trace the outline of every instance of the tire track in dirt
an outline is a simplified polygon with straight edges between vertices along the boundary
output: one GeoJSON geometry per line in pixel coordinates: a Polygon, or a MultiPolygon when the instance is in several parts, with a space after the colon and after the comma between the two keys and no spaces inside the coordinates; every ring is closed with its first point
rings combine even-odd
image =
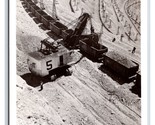
{"type": "MultiPolygon", "coordinates": [[[[67,93],[76,100],[82,105],[84,106],[82,107],[85,107],[89,112],[90,110],[90,112],[101,124],[106,125],[106,124],[102,119],[101,121],[102,117],[101,117],[95,112],[91,110],[87,107],[85,103],[83,103],[78,97],[77,98],[75,94],[68,90],[59,83],[57,84],[64,89],[66,93],[67,93]]],[[[76,84],[76,83],[75,82],[75,84],[76,84]]]]}
{"type": "MultiPolygon", "coordinates": [[[[68,88],[72,93],[73,94],[78,98],[80,98],[77,100],[81,100],[82,103],[85,103],[83,104],[87,106],[87,109],[91,109],[92,106],[94,107],[95,105],[95,107],[99,105],[97,104],[93,105],[93,103],[91,104],[90,101],[86,100],[88,101],[85,100],[85,101],[82,99],[83,97],[82,98],[77,95],[76,94],[77,90],[78,91],[77,89],[76,92],[74,90],[68,88]],[[91,108],[90,105],[92,105],[91,108]]],[[[101,104],[104,105],[104,111],[109,112],[113,112],[113,109],[112,109],[107,105],[104,103],[101,104]]],[[[78,87],[80,85],[81,86],[82,85],[83,87],[84,82],[83,84],[83,80],[81,83],[76,81],[76,82],[73,82],[72,83],[73,87],[75,83],[76,85],[76,88],[80,88],[78,87]],[[77,87],[77,84],[76,83],[78,83],[78,85],[77,87]]],[[[100,114],[98,114],[100,112],[98,111],[99,112],[94,114],[97,114],[97,116],[102,117],[102,120],[103,118],[105,122],[106,120],[108,119],[103,117],[105,117],[107,117],[100,114]]],[[[90,94],[89,98],[92,100],[94,100],[91,96],[90,94]]],[[[96,92],[92,92],[97,96],[94,96],[98,98],[97,95],[99,95],[94,93],[96,92]]],[[[76,80],[74,79],[76,78],[72,79],[71,77],[72,81],[76,80]]],[[[133,116],[132,118],[133,120],[134,118],[136,122],[136,120],[133,116]]],[[[117,110],[117,114],[119,111],[120,110],[117,110]]],[[[88,88],[86,87],[88,86],[84,87],[84,88],[88,88]]],[[[108,100],[103,99],[106,101],[108,100]]],[[[69,80],[68,78],[67,82],[69,80]]],[[[126,116],[126,114],[123,115],[126,116]]],[[[79,92],[81,93],[80,90],[79,92]]],[[[97,99],[100,100],[102,99],[97,99]]],[[[131,116],[129,117],[131,118],[131,116]]]]}
{"type": "MultiPolygon", "coordinates": [[[[78,73],[78,75],[76,75],[76,79],[77,78],[81,81],[83,82],[80,82],[84,84],[83,85],[87,86],[89,88],[93,91],[97,93],[99,93],[97,94],[102,96],[104,100],[109,101],[108,97],[107,99],[106,96],[101,94],[101,93],[97,91],[87,84],[87,82],[85,82],[85,79],[87,79],[91,81],[91,82],[97,84],[95,85],[99,86],[107,92],[110,93],[112,93],[112,91],[107,91],[101,84],[91,80],[92,79],[84,75],[79,71],[77,70],[79,69],[75,68],[78,73]],[[85,78],[80,78],[79,75],[79,74],[83,76],[85,78]]],[[[135,112],[134,110],[127,106],[122,103],[121,100],[119,100],[122,105],[124,106],[129,110],[131,110],[128,112],[134,112],[136,116],[138,116],[140,118],[142,117],[138,114],[140,113],[135,112]]],[[[116,96],[119,96],[117,95],[113,94],[116,96]]],[[[127,115],[126,112],[125,115],[127,115]]]]}
{"type": "MultiPolygon", "coordinates": [[[[49,103],[54,104],[54,109],[57,109],[58,105],[61,108],[63,105],[64,109],[61,109],[61,112],[57,110],[58,113],[63,120],[66,117],[68,122],[71,121],[74,125],[75,121],[70,120],[69,119],[82,119],[82,117],[80,118],[77,116],[78,117],[74,117],[78,114],[82,116],[83,116],[83,119],[84,118],[86,114],[90,114],[86,116],[89,118],[86,120],[85,119],[85,124],[90,125],[95,125],[92,121],[94,119],[92,115],[90,113],[88,109],[86,109],[85,105],[82,104],[80,100],[73,95],[75,94],[72,94],[68,89],[66,92],[66,88],[62,86],[66,86],[61,84],[65,83],[64,84],[67,82],[64,82],[59,79],[59,80],[56,81],[54,86],[49,85],[47,85],[51,87],[48,87],[48,92],[47,89],[41,92],[43,95],[45,92],[48,93],[50,91],[53,91],[49,88],[55,87],[52,89],[55,90],[55,88],[58,92],[58,93],[54,95],[58,95],[56,96],[53,95],[52,97],[49,96],[51,95],[47,95],[47,94],[43,96],[44,97],[48,99],[49,101],[49,98],[52,98],[53,99],[50,99],[49,103]],[[59,99],[61,104],[62,105],[58,104],[58,100],[53,98],[60,98],[59,99]],[[72,111],[70,113],[71,108],[68,112],[67,109],[72,107],[72,111]],[[65,105],[65,103],[69,103],[69,105],[65,105]],[[65,112],[63,111],[66,110],[65,112]],[[64,115],[62,114],[65,113],[64,115]],[[91,118],[92,120],[89,119],[91,118]],[[72,113],[73,112],[75,113],[72,113]],[[71,115],[73,116],[70,116],[71,115]],[[71,117],[73,118],[70,118],[71,117]]],[[[98,120],[98,122],[96,121],[97,124],[96,125],[102,125],[98,120]]],[[[48,84],[52,84],[50,83],[52,82],[48,83],[48,84]]],[[[79,123],[81,121],[76,122],[79,123]]],[[[52,94],[54,92],[50,93],[52,94]]],[[[68,125],[67,122],[66,125],[68,125]]]]}

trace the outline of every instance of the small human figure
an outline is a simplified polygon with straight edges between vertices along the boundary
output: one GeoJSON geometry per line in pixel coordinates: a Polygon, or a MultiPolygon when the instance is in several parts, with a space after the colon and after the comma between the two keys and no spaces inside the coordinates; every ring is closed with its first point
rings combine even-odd
{"type": "Polygon", "coordinates": [[[41,82],[40,86],[40,90],[37,91],[42,91],[43,89],[43,82],[41,82]]]}
{"type": "Polygon", "coordinates": [[[116,38],[113,38],[112,42],[115,42],[116,38]]]}
{"type": "Polygon", "coordinates": [[[123,40],[124,35],[122,33],[121,36],[120,41],[124,41],[123,40]]]}
{"type": "Polygon", "coordinates": [[[120,29],[120,26],[118,26],[117,33],[116,35],[119,35],[120,31],[119,33],[120,29]]]}
{"type": "Polygon", "coordinates": [[[130,39],[131,33],[131,31],[129,31],[128,34],[128,41],[130,41],[131,37],[130,39]]]}
{"type": "Polygon", "coordinates": [[[132,54],[134,54],[136,49],[136,47],[133,47],[132,54]]]}

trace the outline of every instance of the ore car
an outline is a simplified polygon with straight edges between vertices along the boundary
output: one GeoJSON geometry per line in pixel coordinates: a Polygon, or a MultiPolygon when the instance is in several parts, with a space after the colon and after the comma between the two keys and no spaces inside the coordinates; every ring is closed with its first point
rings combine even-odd
{"type": "Polygon", "coordinates": [[[106,52],[108,53],[104,54],[103,58],[103,62],[104,66],[108,67],[110,69],[116,73],[120,75],[126,79],[129,79],[136,75],[137,72],[139,68],[139,65],[133,61],[125,57],[125,55],[123,55],[115,51],[109,51],[111,52],[106,52]]]}

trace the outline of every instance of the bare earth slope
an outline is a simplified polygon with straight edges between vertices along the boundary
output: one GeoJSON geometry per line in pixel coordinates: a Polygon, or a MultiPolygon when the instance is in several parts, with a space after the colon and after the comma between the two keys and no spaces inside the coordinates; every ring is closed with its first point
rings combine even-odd
{"type": "MultiPolygon", "coordinates": [[[[71,69],[74,73],[70,76],[63,76],[59,78],[52,82],[48,82],[43,85],[43,91],[38,91],[41,87],[31,87],[19,76],[29,73],[26,62],[27,53],[36,50],[39,46],[40,40],[46,38],[46,32],[39,28],[38,26],[28,14],[23,7],[20,0],[17,0],[17,65],[17,82],[16,86],[17,92],[17,125],[141,125],[141,100],[138,96],[134,94],[129,90],[133,85],[133,83],[120,85],[110,77],[106,74],[99,70],[101,64],[95,63],[84,57],[80,62],[72,66],[71,69]]],[[[75,58],[80,58],[82,54],[78,53],[75,53],[75,58]]]]}

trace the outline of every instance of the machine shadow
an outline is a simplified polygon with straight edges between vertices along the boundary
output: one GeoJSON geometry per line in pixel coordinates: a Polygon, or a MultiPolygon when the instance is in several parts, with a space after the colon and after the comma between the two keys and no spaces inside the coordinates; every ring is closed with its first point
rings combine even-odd
{"type": "Polygon", "coordinates": [[[137,85],[136,86],[136,82],[135,85],[132,87],[131,92],[138,95],[140,98],[141,96],[141,87],[137,85]]]}
{"type": "Polygon", "coordinates": [[[42,79],[41,78],[36,76],[31,73],[26,73],[28,74],[25,74],[21,76],[26,82],[26,83],[32,87],[36,87],[40,86],[42,79]]]}
{"type": "Polygon", "coordinates": [[[138,72],[137,74],[135,84],[132,88],[131,91],[136,94],[140,97],[141,97],[141,76],[138,72]]]}
{"type": "Polygon", "coordinates": [[[23,75],[20,76],[25,80],[28,85],[35,88],[36,87],[40,86],[42,84],[46,84],[46,83],[54,81],[59,78],[63,76],[70,76],[72,73],[68,70],[62,71],[64,70],[59,70],[61,71],[58,71],[54,74],[56,75],[49,75],[44,77],[40,77],[32,74],[33,73],[27,73],[23,75]]]}
{"type": "Polygon", "coordinates": [[[123,77],[119,75],[110,69],[106,67],[103,65],[102,64],[99,68],[99,70],[100,70],[104,73],[105,73],[115,81],[119,83],[121,85],[125,83],[129,83],[135,81],[134,83],[135,85],[131,88],[133,89],[130,89],[131,92],[139,96],[140,98],[141,96],[141,78],[140,78],[136,76],[136,78],[130,79],[121,78],[123,77]]]}
{"type": "Polygon", "coordinates": [[[88,54],[82,51],[79,52],[84,56],[82,57],[85,57],[92,61],[92,62],[96,62],[101,63],[101,61],[97,59],[94,58],[88,54]]]}

